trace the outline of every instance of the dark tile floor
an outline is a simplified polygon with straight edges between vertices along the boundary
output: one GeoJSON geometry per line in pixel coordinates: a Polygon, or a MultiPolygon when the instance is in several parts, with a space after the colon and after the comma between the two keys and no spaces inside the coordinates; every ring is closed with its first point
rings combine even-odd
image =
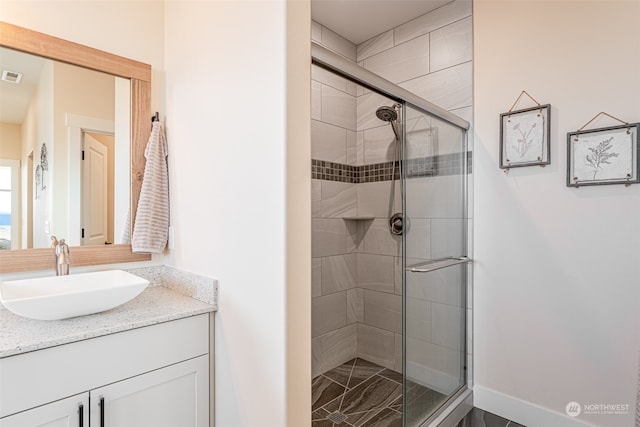
{"type": "Polygon", "coordinates": [[[458,425],[458,427],[526,427],[515,422],[484,411],[474,407],[473,409],[458,425]]]}
{"type": "MultiPolygon", "coordinates": [[[[357,358],[313,379],[312,386],[313,406],[312,427],[401,427],[403,406],[402,385],[402,375],[373,363],[357,358]]],[[[409,384],[407,407],[407,417],[417,421],[425,418],[446,396],[417,384],[409,384]]]]}
{"type": "MultiPolygon", "coordinates": [[[[398,373],[362,359],[356,358],[340,366],[313,379],[312,384],[312,427],[402,427],[403,396],[402,391],[402,374],[398,373]]],[[[408,425],[419,425],[447,396],[414,383],[408,383],[408,398],[406,407],[408,425]]],[[[526,427],[519,424],[482,410],[474,408],[456,427],[526,427]]]]}

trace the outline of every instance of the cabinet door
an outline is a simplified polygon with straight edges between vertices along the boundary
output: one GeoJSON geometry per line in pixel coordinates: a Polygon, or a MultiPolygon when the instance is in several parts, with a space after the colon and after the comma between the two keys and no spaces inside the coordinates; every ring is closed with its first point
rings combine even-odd
{"type": "Polygon", "coordinates": [[[57,401],[22,412],[0,419],[0,427],[89,427],[89,393],[83,393],[68,398],[57,401]]]}
{"type": "Polygon", "coordinates": [[[209,383],[208,354],[103,387],[90,391],[91,409],[91,427],[207,427],[209,420],[209,383]]]}

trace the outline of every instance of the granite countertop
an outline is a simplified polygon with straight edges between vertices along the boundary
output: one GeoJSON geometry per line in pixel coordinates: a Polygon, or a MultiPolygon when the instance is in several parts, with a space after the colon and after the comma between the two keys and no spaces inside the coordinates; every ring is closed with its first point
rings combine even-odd
{"type": "MultiPolygon", "coordinates": [[[[41,321],[19,317],[0,305],[0,358],[97,337],[128,330],[206,313],[217,311],[216,300],[204,302],[173,289],[173,286],[151,285],[139,295],[127,303],[105,312],[56,321],[41,321]]],[[[217,297],[217,282],[214,286],[217,297]]]]}

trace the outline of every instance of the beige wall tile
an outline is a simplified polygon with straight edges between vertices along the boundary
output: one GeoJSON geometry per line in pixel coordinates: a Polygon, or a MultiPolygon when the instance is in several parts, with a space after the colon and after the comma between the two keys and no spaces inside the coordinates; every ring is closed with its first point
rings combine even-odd
{"type": "Polygon", "coordinates": [[[312,91],[311,102],[312,102],[311,109],[311,118],[315,120],[320,120],[321,118],[322,104],[321,83],[313,81],[311,83],[312,87],[312,91]]]}
{"type": "Polygon", "coordinates": [[[424,300],[407,297],[406,302],[406,320],[407,336],[413,338],[425,341],[431,341],[432,331],[431,318],[432,314],[430,302],[424,300]]]}
{"type": "Polygon", "coordinates": [[[312,299],[312,337],[317,337],[324,334],[346,326],[346,292],[340,292],[332,294],[318,297],[312,299]]]}
{"type": "Polygon", "coordinates": [[[313,159],[342,163],[346,163],[346,129],[331,124],[316,120],[311,120],[311,154],[313,159]]]}
{"type": "Polygon", "coordinates": [[[364,291],[364,323],[371,326],[402,334],[402,297],[398,295],[373,291],[366,289],[364,291]]]}
{"type": "Polygon", "coordinates": [[[312,370],[312,379],[319,375],[323,373],[322,352],[322,337],[312,338],[312,362],[311,366],[312,370]]]}
{"type": "Polygon", "coordinates": [[[421,36],[365,59],[364,64],[364,68],[375,73],[388,80],[397,83],[416,78],[429,73],[430,62],[429,47],[429,33],[421,36]]]}
{"type": "Polygon", "coordinates": [[[338,218],[356,216],[357,212],[357,197],[356,184],[346,183],[334,181],[322,181],[322,218],[338,218]]]}
{"type": "Polygon", "coordinates": [[[322,281],[321,283],[322,275],[321,267],[322,265],[322,258],[312,258],[312,297],[317,297],[322,295],[322,281]]]}
{"type": "Polygon", "coordinates": [[[397,256],[401,256],[402,237],[391,234],[388,221],[385,217],[384,219],[376,219],[367,222],[368,227],[364,236],[364,253],[397,256]]]}
{"type": "MultiPolygon", "coordinates": [[[[389,202],[391,194],[392,182],[389,181],[380,182],[362,183],[357,185],[357,209],[358,215],[365,216],[372,216],[378,218],[387,218],[389,210],[389,202]]],[[[396,198],[400,200],[401,196],[396,198]]]]}
{"type": "Polygon", "coordinates": [[[463,320],[464,308],[436,303],[432,303],[431,332],[431,341],[435,344],[450,348],[454,350],[462,351],[464,327],[463,320]]]}
{"type": "Polygon", "coordinates": [[[346,140],[347,146],[347,164],[354,166],[358,165],[358,159],[357,132],[349,130],[347,130],[347,142],[346,140]]]}
{"type": "Polygon", "coordinates": [[[390,369],[394,369],[395,365],[395,333],[362,324],[357,324],[358,338],[357,355],[369,361],[373,362],[390,369]]]}
{"type": "Polygon", "coordinates": [[[415,273],[407,272],[407,279],[406,290],[408,298],[416,298],[455,306],[459,306],[463,305],[462,296],[463,285],[461,271],[467,266],[454,266],[427,273],[415,273]]]}
{"type": "MultiPolygon", "coordinates": [[[[322,85],[322,121],[354,131],[356,130],[356,97],[350,95],[345,92],[335,89],[332,86],[322,85]]],[[[347,160],[345,159],[343,163],[347,160]]]]}
{"type": "Polygon", "coordinates": [[[468,17],[434,31],[430,35],[430,71],[432,72],[463,63],[471,60],[473,51],[472,40],[472,18],[468,17]]]}
{"type": "Polygon", "coordinates": [[[395,135],[390,125],[387,123],[380,121],[378,127],[367,129],[364,132],[364,164],[371,164],[394,161],[396,155],[396,142],[395,135]]]}
{"type": "Polygon", "coordinates": [[[431,220],[418,218],[408,217],[407,222],[409,224],[407,233],[405,235],[405,242],[406,256],[414,258],[427,259],[431,259],[430,239],[431,241],[431,220]]]}
{"type": "Polygon", "coordinates": [[[444,394],[450,394],[457,388],[464,374],[461,368],[463,358],[467,356],[460,352],[446,347],[440,346],[427,342],[407,337],[406,361],[407,365],[407,369],[406,373],[408,378],[425,385],[444,394]]]}
{"type": "Polygon", "coordinates": [[[316,179],[312,179],[311,184],[311,192],[312,214],[312,218],[321,218],[321,185],[322,181],[316,179]]]}
{"type": "Polygon", "coordinates": [[[457,0],[453,2],[437,9],[430,13],[425,14],[394,29],[395,44],[403,43],[414,38],[432,31],[471,15],[472,11],[472,4],[471,0],[457,0]]]}
{"type": "Polygon", "coordinates": [[[472,105],[472,67],[471,62],[461,64],[414,79],[400,83],[400,86],[414,93],[447,110],[460,108],[472,105]]]}
{"type": "Polygon", "coordinates": [[[356,60],[356,45],[351,42],[343,37],[332,31],[326,27],[322,26],[322,45],[331,50],[355,62],[356,60]]]}
{"type": "Polygon", "coordinates": [[[346,250],[347,229],[343,220],[339,219],[312,219],[312,257],[321,257],[345,254],[346,250]]]}
{"type": "Polygon", "coordinates": [[[463,204],[463,182],[461,176],[457,175],[452,175],[448,176],[423,177],[406,180],[405,187],[406,192],[409,196],[406,203],[406,207],[407,215],[411,218],[459,218],[464,215],[463,204]]]}
{"type": "Polygon", "coordinates": [[[365,59],[382,51],[393,47],[393,30],[390,30],[361,43],[357,47],[357,61],[359,62],[365,59]]]}
{"type": "Polygon", "coordinates": [[[312,63],[311,70],[311,75],[312,79],[321,83],[325,85],[330,86],[334,88],[343,92],[347,93],[347,80],[330,71],[320,67],[312,63]]]}
{"type": "Polygon", "coordinates": [[[394,336],[395,346],[395,350],[394,354],[395,364],[393,370],[402,374],[403,370],[403,359],[402,354],[403,338],[402,334],[397,334],[397,332],[394,336]]]}
{"type": "Polygon", "coordinates": [[[352,324],[324,335],[320,337],[322,352],[321,350],[322,372],[324,373],[356,357],[357,353],[357,328],[356,324],[352,324]]]}
{"type": "Polygon", "coordinates": [[[336,292],[354,288],[356,287],[356,276],[357,272],[356,265],[356,254],[348,254],[322,258],[322,294],[325,295],[336,292]]]}
{"type": "Polygon", "coordinates": [[[349,324],[357,322],[364,323],[364,290],[359,288],[347,290],[347,323],[349,324]]]}
{"type": "Polygon", "coordinates": [[[467,220],[457,219],[433,219],[431,222],[431,257],[438,258],[450,256],[461,256],[464,252],[463,247],[466,243],[463,238],[463,223],[467,220]]]}
{"type": "Polygon", "coordinates": [[[359,287],[382,292],[393,293],[395,288],[394,281],[395,277],[394,266],[394,257],[389,256],[365,254],[357,253],[357,259],[358,283],[359,287]]]}

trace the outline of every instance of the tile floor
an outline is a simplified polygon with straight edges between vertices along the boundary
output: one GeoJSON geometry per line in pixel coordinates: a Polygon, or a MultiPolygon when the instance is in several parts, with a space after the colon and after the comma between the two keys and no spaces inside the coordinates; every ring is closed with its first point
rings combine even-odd
{"type": "Polygon", "coordinates": [[[525,426],[482,410],[475,408],[458,424],[458,427],[525,427],[525,426]]]}
{"type": "MultiPolygon", "coordinates": [[[[313,379],[312,386],[313,405],[312,427],[401,427],[403,406],[402,385],[402,375],[398,373],[362,359],[356,358],[313,379]]],[[[407,404],[407,418],[418,420],[422,419],[444,399],[444,395],[416,384],[410,384],[409,397],[407,404]]]]}
{"type": "MultiPolygon", "coordinates": [[[[402,427],[403,398],[402,393],[402,375],[398,373],[360,358],[356,358],[340,366],[313,379],[312,384],[313,411],[312,416],[312,427],[402,427]]],[[[445,399],[445,395],[416,384],[409,384],[409,398],[406,405],[408,425],[419,425],[418,421],[422,420],[445,399]]],[[[519,424],[482,410],[475,408],[458,424],[458,427],[526,427],[519,424]]]]}

